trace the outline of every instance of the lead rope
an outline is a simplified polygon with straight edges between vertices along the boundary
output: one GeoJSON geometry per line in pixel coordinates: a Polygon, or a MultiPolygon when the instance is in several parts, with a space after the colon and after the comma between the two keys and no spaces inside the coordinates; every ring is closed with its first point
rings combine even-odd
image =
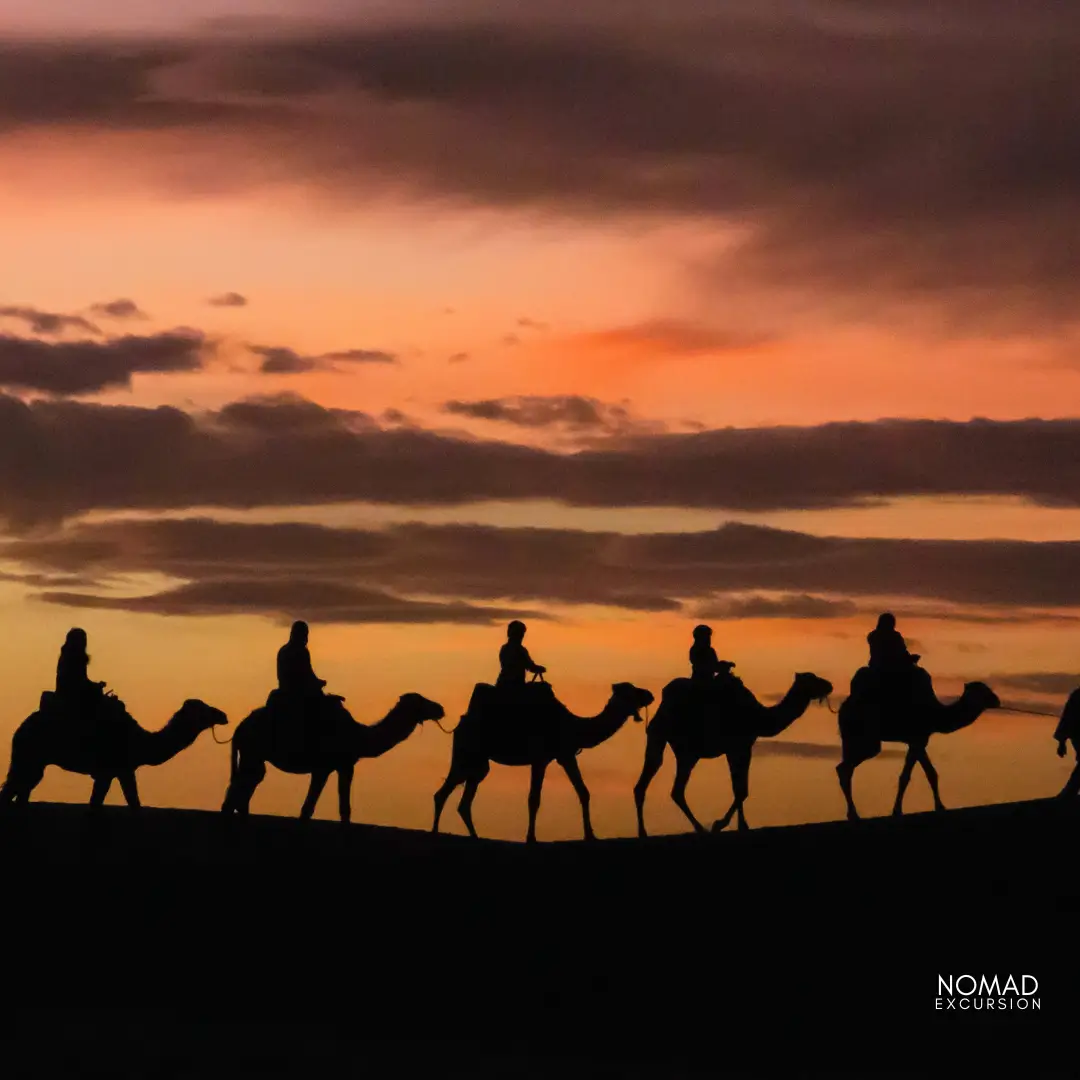
{"type": "Polygon", "coordinates": [[[216,734],[216,725],[211,725],[210,729],[213,738],[216,743],[220,745],[226,745],[231,743],[233,736],[223,740],[218,738],[216,734]]]}

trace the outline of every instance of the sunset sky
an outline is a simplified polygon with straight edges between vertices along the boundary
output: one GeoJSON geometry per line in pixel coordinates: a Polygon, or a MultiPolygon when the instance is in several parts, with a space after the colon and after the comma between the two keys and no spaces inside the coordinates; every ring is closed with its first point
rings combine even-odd
{"type": "MultiPolygon", "coordinates": [[[[526,644],[572,710],[597,713],[617,680],[660,689],[684,673],[694,623],[709,621],[716,646],[759,697],[775,699],[801,670],[832,679],[842,700],[879,610],[891,609],[945,698],[981,678],[1012,704],[1058,712],[1080,672],[1080,14],[1064,4],[667,0],[307,2],[303,20],[270,0],[0,0],[0,589],[6,634],[2,743],[53,683],[57,653],[69,626],[88,629],[92,678],[107,680],[146,728],[160,727],[186,696],[202,697],[237,721],[264,700],[291,620],[309,620],[314,667],[363,723],[379,719],[405,690],[440,700],[453,724],[477,681],[493,681],[508,618],[527,620],[526,644]]],[[[1052,719],[1001,712],[930,744],[947,806],[1053,795],[1073,764],[1055,757],[1052,719]]],[[[779,739],[757,745],[746,814],[752,826],[842,817],[835,716],[816,705],[779,739]]],[[[432,725],[356,772],[355,820],[427,828],[451,741],[432,725]]],[[[599,835],[630,835],[645,734],[633,723],[581,760],[599,835]]],[[[228,778],[228,752],[205,737],[174,762],[139,774],[145,803],[217,809],[228,778]]],[[[495,767],[474,804],[483,836],[523,837],[528,772],[495,767]]],[[[539,838],[580,836],[578,804],[562,772],[548,772],[539,838]]],[[[883,756],[856,773],[856,800],[867,815],[887,812],[901,761],[883,756]]],[[[688,794],[698,816],[711,821],[731,802],[725,762],[699,765],[688,794]]],[[[307,780],[271,771],[252,803],[253,812],[297,814],[307,780]]],[[[671,755],[648,797],[653,833],[687,827],[670,800],[671,755]]],[[[51,769],[35,798],[84,801],[91,782],[51,769]]],[[[918,773],[906,805],[931,806],[918,773]]],[[[452,800],[444,827],[462,832],[452,800]]],[[[318,816],[336,816],[329,790],[318,816]]]]}

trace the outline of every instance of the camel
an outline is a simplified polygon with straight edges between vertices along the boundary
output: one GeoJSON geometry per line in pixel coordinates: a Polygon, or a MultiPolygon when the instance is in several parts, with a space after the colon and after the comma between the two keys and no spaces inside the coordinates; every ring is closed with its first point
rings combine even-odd
{"type": "MultiPolygon", "coordinates": [[[[575,758],[583,750],[593,748],[613,736],[631,716],[640,723],[640,711],[654,702],[653,694],[628,682],[612,683],[612,695],[601,711],[593,717],[578,717],[554,697],[545,683],[544,696],[534,716],[526,709],[524,715],[498,703],[488,711],[475,707],[477,692],[492,689],[485,684],[478,684],[471,705],[454,731],[450,767],[444,783],[435,794],[432,833],[438,833],[441,814],[449,796],[458,785],[466,785],[457,810],[471,837],[478,837],[470,811],[480,782],[489,774],[491,763],[531,767],[531,782],[528,800],[529,819],[526,842],[536,842],[536,822],[546,770],[553,761],[562,766],[581,803],[585,840],[595,839],[590,817],[590,795],[575,758]]],[[[533,684],[527,689],[532,697],[533,684]]]]}
{"type": "Polygon", "coordinates": [[[310,775],[310,785],[299,815],[301,820],[310,820],[330,774],[337,772],[340,821],[345,825],[351,821],[351,789],[355,766],[359,759],[380,757],[405,740],[422,722],[442,719],[445,714],[443,707],[417,693],[404,693],[382,720],[368,726],[355,721],[338,697],[327,697],[327,730],[313,739],[305,738],[302,726],[293,716],[265,706],[257,708],[238,725],[232,740],[230,779],[221,812],[247,816],[252,795],[265,776],[267,761],[283,772],[310,775]]]}
{"type": "Polygon", "coordinates": [[[22,722],[13,734],[10,766],[6,780],[0,788],[0,805],[28,802],[31,792],[41,781],[47,766],[55,765],[66,771],[91,776],[94,783],[89,802],[92,807],[102,806],[114,779],[118,780],[127,805],[134,810],[141,807],[135,773],[141,766],[162,765],[190,746],[204,730],[229,723],[225,713],[196,699],[187,699],[162,729],[153,732],[142,728],[116,699],[108,699],[121,713],[115,734],[103,738],[103,730],[87,720],[84,724],[51,709],[39,709],[22,722]]]}
{"type": "Polygon", "coordinates": [[[733,803],[723,818],[713,823],[712,832],[720,832],[738,815],[738,830],[748,830],[743,807],[749,793],[749,775],[753,746],[758,738],[778,735],[803,715],[812,701],[825,699],[834,690],[831,683],[812,673],[795,674],[793,683],[780,702],[771,706],[762,705],[737,677],[729,676],[736,684],[730,703],[717,707],[716,714],[705,718],[692,698],[697,692],[690,679],[678,678],[665,685],[656,715],[648,728],[644,764],[634,790],[639,838],[648,836],[644,821],[644,804],[648,787],[663,763],[666,748],[669,744],[675,753],[676,773],[670,797],[688,819],[698,835],[708,832],[691,811],[686,798],[686,789],[694,768],[700,760],[726,756],[733,790],[733,803]]]}
{"type": "MultiPolygon", "coordinates": [[[[894,816],[901,816],[903,799],[916,762],[922,767],[931,789],[935,810],[945,810],[939,794],[938,775],[927,754],[930,735],[951,733],[971,725],[988,709],[1001,707],[1000,699],[988,685],[978,681],[966,683],[960,697],[946,706],[935,695],[929,674],[917,667],[918,690],[905,714],[898,715],[891,709],[884,713],[861,694],[849,696],[840,706],[838,720],[842,746],[842,759],[836,770],[847,807],[847,820],[859,820],[852,793],[852,778],[856,766],[880,754],[883,742],[900,742],[908,747],[892,812],[894,816]]],[[[867,677],[868,669],[863,668],[852,679],[852,689],[856,690],[856,682],[867,677]]]]}

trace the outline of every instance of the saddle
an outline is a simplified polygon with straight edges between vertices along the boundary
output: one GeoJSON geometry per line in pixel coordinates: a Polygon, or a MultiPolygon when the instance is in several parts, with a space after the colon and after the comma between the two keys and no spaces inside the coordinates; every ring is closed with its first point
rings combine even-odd
{"type": "Polygon", "coordinates": [[[548,682],[532,681],[521,685],[496,685],[485,683],[476,684],[466,713],[476,716],[513,718],[531,720],[549,715],[552,706],[558,703],[553,690],[548,682]]]}
{"type": "Polygon", "coordinates": [[[908,709],[932,703],[934,696],[931,677],[928,672],[917,666],[917,657],[913,657],[911,666],[900,669],[876,670],[869,667],[860,668],[851,679],[850,696],[866,704],[873,704],[890,715],[902,713],[908,709]]]}

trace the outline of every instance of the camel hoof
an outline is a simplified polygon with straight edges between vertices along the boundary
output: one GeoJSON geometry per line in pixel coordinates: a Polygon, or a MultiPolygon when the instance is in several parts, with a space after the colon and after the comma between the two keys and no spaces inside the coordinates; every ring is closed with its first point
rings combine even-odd
{"type": "Polygon", "coordinates": [[[718,834],[726,828],[728,822],[723,820],[715,820],[711,828],[711,834],[718,834]]]}
{"type": "Polygon", "coordinates": [[[849,811],[847,815],[847,820],[852,822],[861,821],[861,818],[856,811],[849,811]]]}

